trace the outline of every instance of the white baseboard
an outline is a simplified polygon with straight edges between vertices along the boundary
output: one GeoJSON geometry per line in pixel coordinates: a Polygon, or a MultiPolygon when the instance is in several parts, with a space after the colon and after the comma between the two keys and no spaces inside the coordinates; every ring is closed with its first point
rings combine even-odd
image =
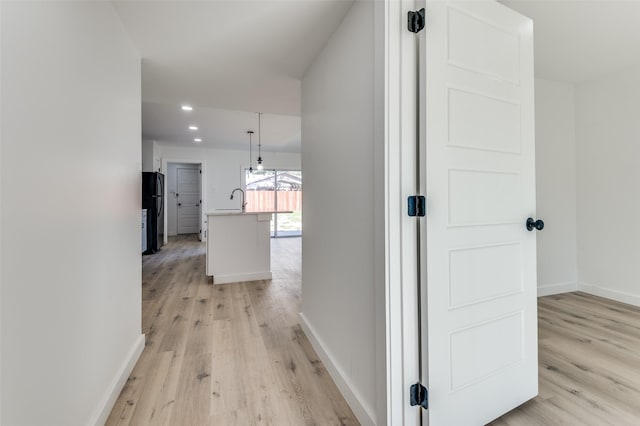
{"type": "Polygon", "coordinates": [[[334,358],[328,351],[322,341],[308,321],[303,313],[300,313],[300,323],[302,328],[313,347],[340,391],[362,426],[375,426],[375,415],[372,409],[366,405],[358,394],[341,368],[334,362],[334,358]]]}
{"type": "Polygon", "coordinates": [[[251,281],[264,280],[268,280],[272,279],[272,275],[271,271],[260,272],[239,274],[213,275],[213,284],[223,284],[230,283],[251,281]]]}
{"type": "Polygon", "coordinates": [[[578,282],[567,282],[563,283],[550,284],[539,286],[537,291],[538,297],[546,296],[576,291],[578,290],[578,282]]]}
{"type": "Polygon", "coordinates": [[[620,302],[636,306],[640,306],[640,295],[621,291],[608,288],[580,282],[578,287],[580,291],[594,295],[614,300],[620,302]]]}
{"type": "Polygon", "coordinates": [[[135,342],[106,392],[100,402],[91,419],[87,424],[91,425],[100,426],[104,425],[118,397],[133,369],[144,349],[145,343],[145,335],[141,334],[135,342]]]}

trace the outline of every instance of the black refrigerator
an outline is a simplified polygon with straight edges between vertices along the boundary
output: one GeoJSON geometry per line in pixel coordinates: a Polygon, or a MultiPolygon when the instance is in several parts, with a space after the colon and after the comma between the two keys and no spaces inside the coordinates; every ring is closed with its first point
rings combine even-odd
{"type": "Polygon", "coordinates": [[[153,254],[160,250],[163,244],[164,238],[164,175],[157,172],[142,172],[142,208],[147,210],[147,250],[142,254],[153,254]]]}

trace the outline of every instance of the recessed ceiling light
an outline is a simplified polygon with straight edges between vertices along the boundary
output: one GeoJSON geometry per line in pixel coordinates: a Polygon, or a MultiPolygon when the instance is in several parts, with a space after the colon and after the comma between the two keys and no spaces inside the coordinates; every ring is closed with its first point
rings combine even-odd
{"type": "Polygon", "coordinates": [[[192,125],[190,125],[189,128],[189,130],[194,130],[192,131],[198,130],[198,126],[192,125]]]}
{"type": "Polygon", "coordinates": [[[194,142],[202,142],[202,139],[200,138],[196,138],[195,137],[194,142]]]}
{"type": "Polygon", "coordinates": [[[188,105],[182,105],[181,108],[183,111],[192,111],[193,109],[193,107],[188,105]]]}

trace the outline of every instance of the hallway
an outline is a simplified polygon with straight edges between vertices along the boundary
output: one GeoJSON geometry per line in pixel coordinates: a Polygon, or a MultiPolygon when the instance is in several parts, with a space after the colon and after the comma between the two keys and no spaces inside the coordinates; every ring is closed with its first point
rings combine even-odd
{"type": "Polygon", "coordinates": [[[272,239],[272,260],[273,280],[213,286],[205,275],[205,246],[193,236],[173,237],[159,254],[143,257],[142,310],[142,325],[146,338],[145,350],[111,412],[107,425],[251,425],[263,424],[284,425],[354,425],[358,423],[298,324],[301,288],[301,238],[272,239]]]}

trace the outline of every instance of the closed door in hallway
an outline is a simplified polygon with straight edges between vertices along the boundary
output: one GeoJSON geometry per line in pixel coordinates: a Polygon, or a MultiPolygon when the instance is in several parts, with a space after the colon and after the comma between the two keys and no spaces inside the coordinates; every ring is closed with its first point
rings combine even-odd
{"type": "Polygon", "coordinates": [[[191,234],[200,232],[200,217],[201,205],[200,182],[200,170],[195,168],[178,168],[177,169],[177,189],[176,193],[177,205],[177,234],[191,234]]]}

